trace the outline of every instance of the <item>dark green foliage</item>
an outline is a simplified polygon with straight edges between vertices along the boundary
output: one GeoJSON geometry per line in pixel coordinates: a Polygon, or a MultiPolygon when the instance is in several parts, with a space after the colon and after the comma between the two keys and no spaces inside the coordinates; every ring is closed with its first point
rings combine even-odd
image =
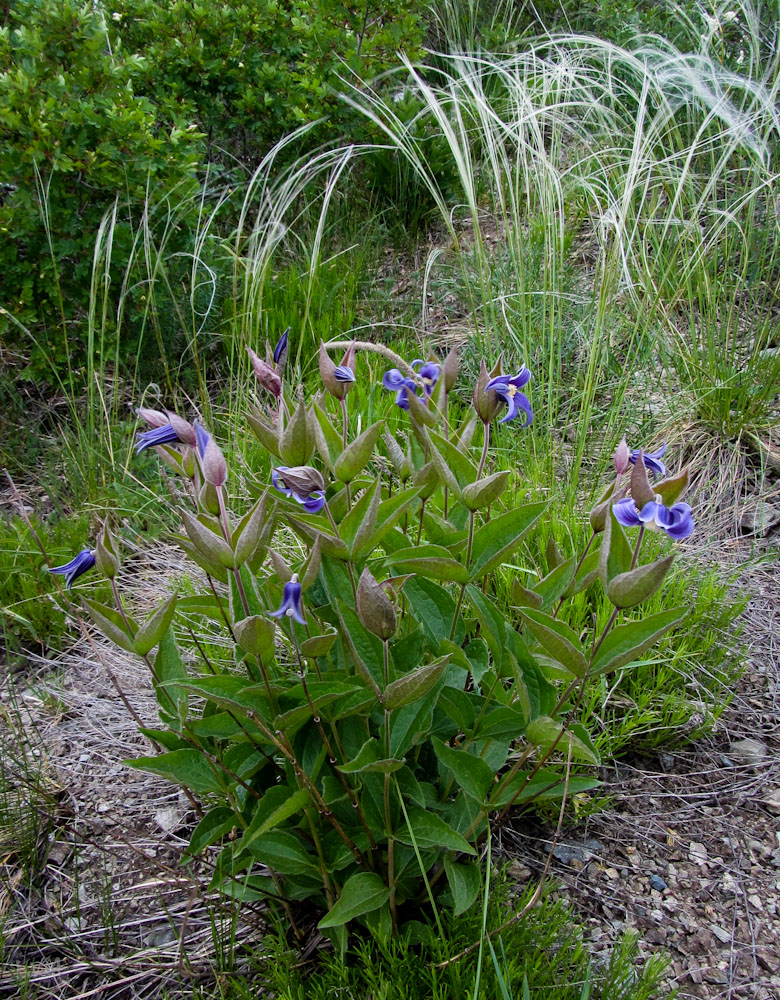
{"type": "Polygon", "coordinates": [[[329,139],[354,139],[361,120],[337,96],[352,82],[370,80],[394,65],[399,48],[414,57],[421,42],[420,10],[409,0],[392,3],[355,5],[333,0],[279,3],[275,0],[246,0],[238,4],[215,0],[121,0],[112,6],[111,37],[118,50],[143,56],[136,86],[158,104],[160,116],[173,121],[184,114],[206,134],[208,160],[220,162],[229,171],[238,163],[251,171],[278,140],[300,126],[325,118],[306,139],[307,147],[329,139]]]}
{"type": "Polygon", "coordinates": [[[135,94],[134,83],[142,62],[138,57],[112,51],[101,13],[72,0],[21,1],[13,5],[0,35],[0,174],[4,180],[0,195],[0,266],[3,278],[0,336],[15,369],[36,380],[64,379],[83,364],[87,353],[86,330],[95,240],[103,218],[109,212],[116,287],[131,251],[134,232],[145,206],[163,199],[175,188],[179,200],[193,187],[200,146],[198,137],[177,117],[161,130],[157,111],[149,99],[135,94]],[[29,328],[30,335],[21,334],[19,323],[29,328]]]}

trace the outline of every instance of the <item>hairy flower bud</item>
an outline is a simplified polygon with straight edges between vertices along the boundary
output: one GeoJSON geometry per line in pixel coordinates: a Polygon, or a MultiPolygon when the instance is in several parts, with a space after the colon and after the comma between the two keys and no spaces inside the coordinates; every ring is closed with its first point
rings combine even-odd
{"type": "Polygon", "coordinates": [[[209,433],[196,421],[195,426],[198,453],[203,474],[205,481],[217,487],[223,486],[227,478],[227,465],[223,453],[209,433]]]}
{"type": "Polygon", "coordinates": [[[625,434],[615,452],[614,459],[614,463],[617,475],[621,475],[631,466],[631,453],[627,445],[625,434]]]}
{"type": "Polygon", "coordinates": [[[343,400],[355,381],[354,369],[355,355],[354,345],[350,345],[345,354],[340,365],[336,366],[330,357],[323,342],[321,340],[319,354],[319,370],[322,381],[327,391],[337,399],[343,400]]]}
{"type": "Polygon", "coordinates": [[[487,386],[490,381],[500,375],[502,370],[502,355],[493,370],[488,374],[484,360],[481,361],[480,372],[473,394],[472,400],[475,411],[484,424],[490,423],[494,418],[503,404],[494,390],[487,390],[487,386]]]}
{"type": "Polygon", "coordinates": [[[95,555],[95,564],[99,572],[108,579],[113,579],[119,567],[119,560],[116,545],[106,521],[96,542],[95,555]]]}
{"type": "Polygon", "coordinates": [[[282,391],[282,381],[280,376],[276,370],[260,358],[252,349],[247,347],[247,349],[254,372],[260,385],[278,399],[281,395],[282,391]]]}
{"type": "Polygon", "coordinates": [[[443,374],[445,391],[449,394],[456,383],[459,371],[459,357],[458,346],[451,348],[443,363],[443,374]]]}
{"type": "Polygon", "coordinates": [[[303,499],[308,499],[314,492],[322,492],[326,489],[323,476],[316,468],[309,466],[296,466],[294,467],[277,467],[274,471],[275,475],[283,484],[286,489],[291,491],[303,499]]]}
{"type": "Polygon", "coordinates": [[[395,634],[397,626],[396,612],[391,600],[369,570],[365,568],[362,573],[357,587],[357,613],[364,627],[384,641],[388,640],[395,634]]]}

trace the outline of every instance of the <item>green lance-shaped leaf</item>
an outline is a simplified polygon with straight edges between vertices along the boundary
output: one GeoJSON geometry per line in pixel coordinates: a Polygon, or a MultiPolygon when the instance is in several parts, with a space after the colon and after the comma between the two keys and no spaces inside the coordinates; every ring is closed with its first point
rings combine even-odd
{"type": "Polygon", "coordinates": [[[187,673],[172,630],[170,627],[159,639],[159,646],[154,662],[154,672],[161,684],[155,686],[158,703],[164,711],[173,710],[174,718],[169,721],[173,728],[179,730],[183,721],[186,717],[187,697],[185,690],[178,683],[187,679],[187,673]]]}
{"type": "Polygon", "coordinates": [[[285,518],[290,527],[301,537],[314,544],[319,539],[321,554],[345,561],[350,558],[349,550],[341,538],[325,532],[320,529],[321,522],[314,517],[303,515],[294,517],[285,513],[285,518]]]}
{"type": "Polygon", "coordinates": [[[687,609],[677,609],[658,613],[633,622],[612,628],[599,649],[592,663],[591,672],[593,676],[615,670],[635,660],[645,652],[667,631],[682,620],[688,613],[687,609]]]}
{"type": "Polygon", "coordinates": [[[412,806],[408,812],[409,824],[400,824],[395,832],[396,839],[410,846],[416,845],[421,849],[442,848],[476,856],[476,851],[468,841],[435,813],[412,806]]]}
{"type": "Polygon", "coordinates": [[[456,477],[450,465],[444,457],[432,438],[430,434],[426,432],[425,437],[432,463],[435,467],[439,480],[451,490],[455,496],[460,496],[460,486],[456,477]]]}
{"type": "Polygon", "coordinates": [[[292,467],[307,465],[313,453],[315,445],[315,437],[312,423],[313,419],[303,402],[299,403],[281,434],[279,438],[279,454],[285,464],[292,467]]]}
{"type": "Polygon", "coordinates": [[[255,839],[267,831],[279,826],[301,809],[305,808],[311,801],[309,793],[304,789],[293,790],[286,786],[274,786],[267,791],[257,805],[251,821],[238,844],[236,849],[242,851],[247,849],[255,839]]]}
{"type": "Polygon", "coordinates": [[[407,394],[407,399],[409,403],[409,414],[412,421],[420,427],[431,427],[435,425],[439,416],[439,412],[434,405],[429,405],[416,395],[414,391],[410,390],[407,394]]]}
{"type": "Polygon", "coordinates": [[[340,897],[329,912],[317,925],[320,930],[344,925],[356,918],[378,909],[386,903],[390,896],[390,890],[378,874],[369,872],[356,872],[345,882],[340,897]]]}
{"type": "Polygon", "coordinates": [[[480,802],[484,802],[487,792],[494,780],[494,772],[484,760],[463,749],[454,748],[449,746],[436,737],[432,737],[432,741],[434,752],[441,763],[452,772],[457,785],[468,795],[480,802]]]}
{"type": "Polygon", "coordinates": [[[568,754],[570,740],[573,759],[596,765],[600,764],[600,758],[592,743],[586,733],[583,739],[583,732],[575,732],[573,727],[561,735],[564,728],[561,723],[548,716],[539,716],[527,724],[525,734],[526,738],[529,742],[545,751],[554,745],[564,755],[568,754]]]}
{"type": "Polygon", "coordinates": [[[615,577],[628,571],[632,560],[632,551],[622,527],[615,517],[614,512],[611,507],[605,522],[604,534],[601,543],[599,561],[599,572],[603,586],[607,589],[611,580],[615,577]]]}
{"type": "Polygon", "coordinates": [[[129,652],[136,652],[133,640],[133,635],[137,630],[137,623],[128,617],[133,634],[128,631],[128,627],[121,615],[117,610],[85,598],[83,605],[94,623],[104,635],[121,648],[129,652]]]}
{"type": "Polygon", "coordinates": [[[188,788],[197,794],[204,794],[224,791],[211,765],[202,752],[193,748],[176,750],[153,757],[143,757],[133,760],[124,761],[128,766],[158,774],[188,788]]]}
{"type": "Polygon", "coordinates": [[[686,468],[676,475],[668,477],[661,481],[655,484],[653,488],[655,493],[660,495],[665,506],[670,507],[682,496],[688,486],[689,478],[689,470],[686,468]]]}
{"type": "Polygon", "coordinates": [[[304,593],[309,589],[319,576],[321,565],[322,554],[320,537],[318,534],[301,571],[301,588],[304,593]]]}
{"type": "Polygon", "coordinates": [[[378,755],[378,744],[376,738],[370,737],[363,745],[355,757],[351,760],[337,768],[343,773],[349,774],[356,773],[391,773],[403,767],[405,762],[401,759],[391,758],[380,759],[378,755]]]}
{"type": "Polygon", "coordinates": [[[509,481],[510,472],[505,470],[479,480],[464,487],[461,494],[461,500],[469,510],[474,511],[487,507],[495,501],[504,491],[509,481]]]}
{"type": "Polygon", "coordinates": [[[319,870],[316,855],[308,851],[298,836],[290,830],[281,830],[277,829],[265,833],[254,839],[249,848],[251,854],[273,871],[282,875],[319,875],[319,870]]]}
{"type": "Polygon", "coordinates": [[[545,551],[545,555],[549,573],[565,561],[565,557],[560,551],[553,535],[548,536],[545,551]]]}
{"type": "Polygon", "coordinates": [[[268,422],[262,414],[258,411],[253,409],[247,415],[247,420],[252,431],[266,450],[273,456],[279,457],[279,437],[278,428],[268,422]]]}
{"type": "Polygon", "coordinates": [[[253,615],[236,622],[233,627],[233,631],[239,646],[247,653],[254,656],[258,656],[264,664],[274,657],[275,624],[268,619],[257,615],[253,615]]]}
{"type": "Polygon", "coordinates": [[[260,541],[263,530],[267,520],[267,493],[264,493],[254,506],[246,513],[232,533],[232,546],[234,551],[236,566],[241,566],[255,551],[260,541]]]}
{"type": "Polygon", "coordinates": [[[610,582],[607,589],[607,595],[610,601],[617,607],[623,609],[631,608],[648,599],[659,589],[672,565],[675,556],[673,553],[667,556],[647,565],[641,566],[613,578],[610,582]]]}
{"type": "Polygon", "coordinates": [[[208,527],[200,519],[193,517],[188,511],[181,509],[180,514],[187,534],[194,545],[206,555],[208,559],[229,568],[235,568],[235,557],[232,549],[220,534],[208,527]]]}
{"type": "Polygon", "coordinates": [[[504,562],[519,545],[525,534],[547,508],[547,502],[538,502],[517,508],[490,520],[475,532],[472,550],[471,581],[477,580],[504,562]]]}
{"type": "Polygon", "coordinates": [[[331,421],[327,413],[315,401],[313,408],[315,419],[313,423],[313,427],[317,449],[329,470],[334,471],[336,461],[343,449],[343,442],[342,437],[331,421]]]}
{"type": "Polygon", "coordinates": [[[426,437],[430,446],[437,451],[457,481],[456,494],[469,485],[474,483],[478,475],[478,468],[469,456],[468,445],[463,442],[449,440],[445,437],[433,431],[426,431],[426,437]]]}
{"type": "Polygon", "coordinates": [[[445,871],[453,902],[453,912],[456,917],[471,908],[478,896],[482,881],[480,868],[477,863],[465,864],[456,862],[447,855],[444,860],[445,871]]]}
{"type": "Polygon", "coordinates": [[[136,633],[134,639],[135,652],[140,656],[144,656],[159,642],[168,629],[175,613],[177,598],[177,594],[174,593],[144,621],[136,633]]]}
{"type": "Polygon", "coordinates": [[[174,534],[173,538],[181,549],[194,563],[200,567],[210,576],[222,583],[226,583],[228,576],[227,568],[215,559],[211,558],[192,542],[188,537],[174,534]]]}
{"type": "Polygon", "coordinates": [[[519,612],[533,635],[551,657],[564,665],[577,677],[583,677],[587,669],[587,660],[582,652],[578,636],[568,625],[540,611],[528,609],[519,612]]]}
{"type": "Polygon", "coordinates": [[[518,580],[513,580],[512,585],[511,596],[512,602],[512,606],[518,608],[531,608],[537,610],[541,608],[543,601],[542,596],[531,590],[523,586],[518,580]]]}
{"type": "Polygon", "coordinates": [[[339,524],[339,533],[342,539],[354,554],[357,549],[374,530],[381,498],[381,479],[377,478],[374,484],[363,492],[360,498],[339,524]]]}
{"type": "Polygon", "coordinates": [[[213,844],[224,836],[230,833],[237,824],[237,819],[232,809],[222,806],[218,806],[211,809],[197,825],[191,836],[190,841],[185,853],[192,856],[196,856],[207,847],[213,844]]]}
{"type": "Polygon", "coordinates": [[[198,494],[198,504],[201,511],[208,515],[216,517],[220,512],[219,497],[216,486],[212,483],[208,482],[204,482],[198,494]]]}
{"type": "Polygon", "coordinates": [[[327,655],[336,640],[338,633],[334,630],[324,634],[311,636],[302,642],[300,648],[303,655],[307,657],[319,657],[327,655]]]}
{"type": "Polygon", "coordinates": [[[569,587],[574,576],[576,565],[575,558],[573,557],[555,566],[542,580],[534,584],[534,591],[541,596],[543,609],[549,607],[563,595],[569,587]]]}
{"type": "Polygon", "coordinates": [[[449,660],[449,656],[445,656],[431,663],[424,665],[389,684],[382,695],[381,700],[387,710],[393,710],[410,704],[416,701],[433,689],[440,679],[449,660]]]}
{"type": "Polygon", "coordinates": [[[375,446],[385,422],[381,420],[376,422],[349,444],[341,453],[335,463],[334,468],[335,475],[340,481],[348,483],[361,473],[371,458],[375,446]]]}
{"type": "Polygon", "coordinates": [[[436,466],[433,461],[429,461],[418,470],[415,474],[413,482],[420,498],[424,500],[428,499],[435,491],[438,487],[441,480],[436,466]]]}
{"type": "Polygon", "coordinates": [[[452,557],[448,549],[442,546],[430,544],[431,545],[411,546],[399,550],[386,557],[385,562],[393,567],[395,573],[418,574],[427,578],[464,583],[468,581],[469,575],[466,567],[452,557]]]}
{"type": "Polygon", "coordinates": [[[384,538],[419,499],[417,489],[412,488],[398,492],[386,500],[380,502],[375,526],[371,534],[363,538],[362,528],[358,530],[352,552],[353,558],[358,560],[368,555],[381,543],[384,538]]]}

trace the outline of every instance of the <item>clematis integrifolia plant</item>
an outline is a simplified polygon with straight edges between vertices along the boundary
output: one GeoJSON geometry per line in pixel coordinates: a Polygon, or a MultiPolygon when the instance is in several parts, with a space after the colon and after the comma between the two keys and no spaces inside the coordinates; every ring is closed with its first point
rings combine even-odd
{"type": "MultiPolygon", "coordinates": [[[[177,543],[198,569],[190,578],[197,594],[178,604],[174,593],[139,625],[124,606],[118,589],[117,544],[104,529],[96,545],[55,570],[69,585],[94,565],[110,579],[115,606],[84,602],[98,629],[146,662],[159,705],[159,729],[143,727],[160,752],[139,758],[133,765],[176,780],[196,799],[204,817],[193,830],[187,857],[218,847],[220,861],[212,887],[235,898],[238,891],[282,908],[295,928],[291,900],[314,909],[319,929],[342,953],[355,922],[385,943],[428,893],[460,913],[476,903],[485,880],[478,860],[487,838],[517,807],[597,787],[598,747],[577,714],[587,685],[642,657],[655,641],[684,618],[685,608],[645,614],[639,606],[660,589],[675,552],[642,563],[642,540],[654,527],[677,542],[692,531],[693,513],[680,498],[688,476],[658,473],[661,452],[650,455],[651,485],[641,451],[634,458],[622,440],[608,486],[591,516],[592,535],[583,552],[565,551],[568,535],[553,517],[548,496],[535,499],[490,450],[491,423],[498,420],[518,435],[533,419],[528,368],[480,370],[470,411],[459,421],[450,394],[458,374],[456,351],[441,364],[423,353],[410,365],[383,345],[338,341],[327,348],[344,352],[339,365],[320,348],[320,372],[325,389],[311,401],[276,378],[287,340],[252,371],[275,399],[249,416],[249,424],[268,453],[268,464],[241,479],[208,430],[161,411],[140,411],[148,426],[138,450],[153,447],[188,484],[177,543]],[[346,406],[359,351],[381,353],[392,367],[383,376],[386,410],[368,427],[346,406]],[[588,590],[587,606],[612,611],[582,620],[580,594],[588,590]],[[532,570],[521,586],[506,569],[516,563],[532,570]],[[395,433],[394,403],[410,413],[395,433]],[[624,529],[640,526],[633,546],[624,529]]],[[[241,439],[238,426],[224,440],[241,439]]]]}

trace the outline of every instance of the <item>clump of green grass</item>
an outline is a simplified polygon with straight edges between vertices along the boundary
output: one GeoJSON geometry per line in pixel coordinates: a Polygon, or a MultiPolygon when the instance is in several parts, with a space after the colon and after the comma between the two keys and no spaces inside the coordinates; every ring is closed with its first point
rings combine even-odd
{"type": "MultiPolygon", "coordinates": [[[[478,908],[463,916],[446,918],[440,934],[433,922],[418,922],[383,948],[369,938],[355,938],[344,961],[331,953],[321,953],[308,963],[287,946],[285,928],[279,927],[264,939],[259,981],[279,1000],[325,1000],[335,996],[381,998],[385,1000],[449,1000],[453,997],[466,997],[475,1000],[588,1000],[643,1000],[662,995],[659,991],[666,961],[655,958],[639,968],[636,938],[627,934],[617,943],[607,964],[600,966],[591,961],[570,908],[545,890],[538,905],[518,921],[509,919],[530,900],[532,889],[518,895],[504,875],[494,878],[484,916],[478,908]]],[[[246,985],[237,980],[221,995],[232,1000],[247,996],[246,985]]]]}

